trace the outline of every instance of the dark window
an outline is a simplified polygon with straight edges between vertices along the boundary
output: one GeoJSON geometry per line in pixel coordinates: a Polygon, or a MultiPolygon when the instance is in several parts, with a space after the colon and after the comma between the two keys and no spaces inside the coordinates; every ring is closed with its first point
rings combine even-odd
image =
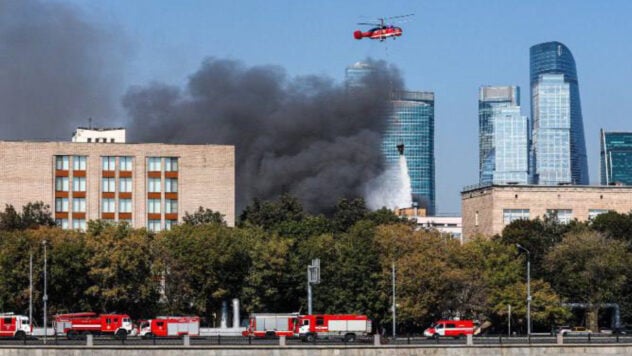
{"type": "Polygon", "coordinates": [[[88,138],[87,141],[89,144],[92,140],[92,138],[88,138]]]}
{"type": "Polygon", "coordinates": [[[106,319],[106,324],[109,324],[107,325],[111,324],[111,319],[109,318],[106,319]]]}
{"type": "Polygon", "coordinates": [[[113,138],[111,138],[111,142],[114,143],[115,141],[115,139],[113,138]]]}
{"type": "Polygon", "coordinates": [[[157,326],[161,328],[163,327],[164,323],[165,322],[159,321],[161,322],[157,322],[157,326]]]}
{"type": "Polygon", "coordinates": [[[454,324],[448,324],[447,323],[446,328],[454,328],[457,326],[454,324]]]}
{"type": "Polygon", "coordinates": [[[322,317],[317,317],[316,320],[316,325],[319,326],[325,325],[324,324],[324,318],[322,317]]]}
{"type": "Polygon", "coordinates": [[[4,318],[4,324],[11,324],[12,320],[12,318],[8,317],[10,318],[4,318]]]}

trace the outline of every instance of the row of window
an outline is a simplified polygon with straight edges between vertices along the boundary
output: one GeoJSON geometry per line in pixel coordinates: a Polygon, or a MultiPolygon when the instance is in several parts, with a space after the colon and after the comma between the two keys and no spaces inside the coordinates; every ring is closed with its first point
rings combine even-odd
{"type": "MultiPolygon", "coordinates": [[[[505,225],[510,223],[516,220],[523,219],[528,220],[530,217],[530,213],[529,209],[503,209],[503,222],[505,225]]],[[[561,223],[569,223],[572,219],[572,209],[547,209],[546,214],[554,217],[561,223]]],[[[605,209],[589,209],[588,219],[591,220],[597,216],[604,213],[609,211],[605,209]]]]}
{"type": "MultiPolygon", "coordinates": [[[[157,219],[152,219],[147,221],[147,229],[150,231],[157,232],[161,230],[162,228],[161,224],[161,220],[157,219]]],[[[165,230],[169,230],[174,226],[177,224],[177,220],[171,220],[167,219],[166,221],[165,219],[165,230]]]]}
{"type": "MultiPolygon", "coordinates": [[[[55,166],[56,170],[69,170],[71,158],[72,158],[72,166],[74,171],[85,171],[87,168],[87,156],[81,156],[77,155],[73,156],[64,155],[55,156],[55,166]]],[[[132,163],[133,157],[129,156],[103,156],[101,158],[103,171],[115,171],[117,159],[118,157],[118,167],[119,171],[132,171],[132,163]]],[[[148,157],[147,159],[148,171],[162,171],[163,161],[164,159],[164,167],[166,172],[178,172],[178,157],[148,157]]]]}
{"type": "MultiPolygon", "coordinates": [[[[162,228],[162,224],[161,220],[157,219],[151,219],[153,220],[148,220],[147,225],[148,230],[155,232],[159,232],[162,228]]],[[[87,227],[86,219],[72,219],[72,229],[80,230],[85,231],[87,227]]],[[[69,223],[69,219],[64,218],[60,219],[56,219],[56,224],[63,229],[67,229],[71,228],[69,223]]],[[[177,225],[177,220],[173,220],[167,219],[165,222],[165,230],[170,230],[173,226],[177,225]]],[[[131,225],[133,222],[129,219],[119,219],[118,222],[126,222],[131,225]]],[[[117,222],[114,220],[110,220],[106,219],[104,221],[113,223],[117,222]]]]}
{"type": "MultiPolygon", "coordinates": [[[[103,198],[101,201],[101,211],[104,213],[112,213],[116,212],[116,199],[110,198],[103,198]]],[[[55,198],[55,212],[69,212],[69,198],[55,198]]],[[[162,208],[161,199],[148,199],[148,213],[157,214],[162,212],[162,208]]],[[[178,213],[178,199],[165,199],[164,212],[168,214],[178,213]]],[[[123,213],[132,213],[132,199],[118,199],[118,212],[123,213]]],[[[86,198],[74,198],[72,201],[72,212],[86,212],[86,198]]]]}
{"type": "MultiPolygon", "coordinates": [[[[108,177],[106,178],[102,178],[101,191],[104,192],[116,192],[116,179],[112,177],[108,177]]],[[[148,178],[148,192],[154,193],[158,193],[162,192],[162,180],[159,178],[148,178]]],[[[167,193],[178,193],[178,182],[177,178],[166,178],[164,181],[164,191],[167,193]]],[[[72,179],[73,183],[72,190],[76,192],[86,192],[86,177],[73,177],[72,179]]],[[[69,191],[69,177],[55,177],[55,190],[65,192],[69,191]]],[[[119,178],[119,192],[132,192],[132,178],[119,178]]]]}

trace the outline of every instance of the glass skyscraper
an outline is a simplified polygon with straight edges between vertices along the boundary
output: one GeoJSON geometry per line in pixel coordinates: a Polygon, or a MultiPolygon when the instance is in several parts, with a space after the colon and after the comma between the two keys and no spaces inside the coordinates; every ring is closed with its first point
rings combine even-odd
{"type": "Polygon", "coordinates": [[[632,132],[607,132],[601,129],[601,184],[605,185],[616,184],[632,185],[632,132]]]}
{"type": "Polygon", "coordinates": [[[480,184],[529,184],[528,169],[528,119],[520,114],[520,92],[518,86],[482,86],[479,91],[479,176],[480,184]]]}
{"type": "Polygon", "coordinates": [[[403,143],[405,148],[404,153],[407,163],[411,180],[413,200],[419,207],[427,210],[428,215],[435,215],[435,171],[434,148],[434,92],[401,91],[393,93],[392,101],[393,107],[382,145],[382,150],[386,158],[387,164],[397,165],[399,160],[399,153],[396,146],[403,143]]]}
{"type": "Polygon", "coordinates": [[[589,185],[587,158],[579,91],[575,62],[571,52],[566,46],[559,42],[547,42],[530,47],[531,120],[532,134],[531,140],[530,167],[533,183],[543,185],[572,184],[589,185]]]}

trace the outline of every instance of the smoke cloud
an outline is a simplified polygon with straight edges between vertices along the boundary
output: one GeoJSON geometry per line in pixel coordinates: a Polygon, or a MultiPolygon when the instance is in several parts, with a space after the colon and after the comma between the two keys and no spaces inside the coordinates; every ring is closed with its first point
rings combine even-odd
{"type": "Polygon", "coordinates": [[[122,61],[126,53],[120,34],[108,32],[83,20],[86,16],[73,6],[52,2],[42,2],[35,0],[0,0],[0,139],[69,139],[76,126],[87,126],[88,118],[107,119],[115,116],[118,102],[115,86],[121,84],[122,61]]]}
{"type": "Polygon", "coordinates": [[[189,79],[185,89],[158,83],[131,88],[124,97],[123,104],[130,116],[129,134],[133,141],[202,144],[228,144],[236,146],[237,206],[239,212],[255,198],[272,199],[286,192],[298,197],[307,209],[314,212],[322,212],[332,208],[340,198],[363,197],[367,184],[384,171],[381,149],[381,140],[390,106],[389,97],[390,90],[401,88],[401,78],[397,70],[381,62],[369,61],[374,70],[363,79],[364,84],[347,91],[343,84],[337,84],[329,78],[314,76],[290,78],[282,68],[275,66],[246,66],[238,61],[209,58],[189,79]]]}

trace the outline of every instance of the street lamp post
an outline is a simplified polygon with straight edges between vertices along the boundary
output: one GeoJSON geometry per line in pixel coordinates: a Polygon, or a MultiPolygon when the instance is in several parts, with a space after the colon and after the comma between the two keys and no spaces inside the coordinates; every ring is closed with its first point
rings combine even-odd
{"type": "Polygon", "coordinates": [[[531,300],[532,300],[530,288],[530,251],[525,248],[519,244],[516,244],[516,247],[520,250],[526,252],[527,256],[527,335],[530,336],[531,332],[531,317],[530,313],[531,309],[531,300]]]}
{"type": "Polygon", "coordinates": [[[47,303],[48,299],[47,290],[47,240],[42,241],[44,249],[44,283],[43,306],[44,304],[43,311],[43,317],[44,337],[44,344],[48,343],[47,342],[47,303]]]}

